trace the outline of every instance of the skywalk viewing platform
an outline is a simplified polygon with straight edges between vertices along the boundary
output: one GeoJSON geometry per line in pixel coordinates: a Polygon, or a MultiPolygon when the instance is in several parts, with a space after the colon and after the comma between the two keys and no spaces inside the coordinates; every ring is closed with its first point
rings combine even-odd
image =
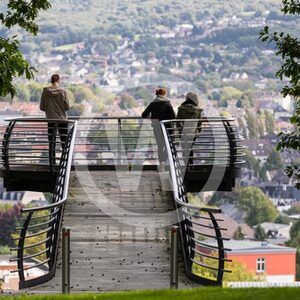
{"type": "Polygon", "coordinates": [[[61,229],[68,226],[71,230],[70,292],[119,291],[145,289],[164,289],[170,287],[171,265],[171,227],[175,224],[179,225],[180,241],[179,245],[178,282],[179,288],[203,285],[222,286],[223,273],[227,272],[224,242],[222,220],[218,217],[221,210],[189,203],[188,193],[193,192],[222,190],[229,191],[233,189],[242,164],[243,151],[237,129],[229,119],[215,118],[199,120],[187,120],[185,128],[177,133],[178,121],[169,121],[160,124],[168,158],[165,169],[158,172],[157,149],[150,122],[136,118],[100,118],[68,121],[69,132],[65,138],[59,132],[59,122],[36,119],[11,120],[3,135],[2,156],[4,184],[8,190],[22,190],[26,186],[32,191],[52,192],[52,201],[45,207],[24,208],[19,230],[21,235],[16,238],[16,260],[21,289],[28,293],[60,293],[62,286],[61,253],[61,229]],[[25,277],[29,269],[23,266],[28,258],[37,262],[33,268],[43,267],[45,274],[35,279],[25,277]],[[194,271],[195,265],[212,273],[209,278],[194,271]],[[49,127],[54,136],[49,136],[49,127]]]}

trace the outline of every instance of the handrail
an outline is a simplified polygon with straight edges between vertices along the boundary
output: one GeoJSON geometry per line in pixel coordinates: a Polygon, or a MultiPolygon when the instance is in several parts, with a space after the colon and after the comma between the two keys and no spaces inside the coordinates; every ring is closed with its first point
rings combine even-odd
{"type": "MultiPolygon", "coordinates": [[[[72,121],[68,123],[70,127],[63,147],[55,186],[52,199],[52,203],[41,207],[23,208],[21,211],[23,217],[19,219],[24,221],[19,237],[15,239],[19,241],[16,248],[10,249],[17,252],[17,257],[10,261],[17,261],[18,265],[18,269],[11,272],[18,273],[20,281],[19,286],[20,289],[29,288],[46,282],[50,280],[55,276],[58,253],[58,249],[65,204],[67,200],[71,168],[77,130],[77,122],[72,121]],[[25,272],[40,267],[46,268],[45,274],[33,279],[26,279],[25,272]],[[33,259],[37,262],[33,266],[25,267],[25,260],[33,259]],[[46,229],[39,229],[41,227],[46,229]]],[[[32,124],[33,121],[42,122],[53,123],[53,120],[47,120],[43,119],[35,120],[26,118],[26,120],[22,119],[21,122],[32,124]]]]}
{"type": "Polygon", "coordinates": [[[52,174],[57,171],[58,167],[56,163],[60,158],[62,154],[62,149],[68,134],[68,127],[72,127],[75,123],[75,121],[67,120],[49,120],[42,118],[12,118],[7,120],[9,124],[3,137],[2,142],[2,155],[1,160],[7,177],[9,177],[9,172],[22,168],[32,168],[33,164],[35,169],[40,168],[41,170],[48,171],[52,174]],[[57,138],[59,136],[60,140],[57,138]]]}
{"type": "MultiPolygon", "coordinates": [[[[225,251],[230,251],[224,247],[224,240],[228,240],[222,237],[222,229],[219,225],[220,221],[214,216],[221,213],[220,209],[204,207],[199,205],[189,204],[184,179],[183,171],[188,174],[189,162],[185,162],[185,169],[183,170],[179,162],[180,160],[176,146],[182,142],[175,140],[171,132],[177,129],[179,123],[188,123],[192,122],[196,124],[215,122],[219,122],[224,128],[228,138],[230,160],[228,163],[228,168],[234,168],[237,161],[237,155],[235,142],[229,141],[240,140],[235,134],[231,134],[225,126],[231,126],[232,119],[228,119],[224,118],[220,119],[216,119],[194,120],[180,120],[164,121],[160,123],[168,157],[172,189],[177,212],[182,244],[186,275],[192,280],[200,284],[218,286],[222,286],[224,273],[229,272],[225,267],[225,262],[229,262],[225,257],[225,251]],[[210,240],[215,240],[218,246],[209,246],[210,240]],[[207,244],[207,249],[213,249],[209,252],[201,255],[207,244]],[[199,219],[206,223],[202,225],[194,221],[194,219],[199,219]],[[204,213],[208,216],[199,218],[199,216],[204,213]],[[213,230],[214,234],[210,233],[204,230],[213,230]],[[218,265],[212,264],[211,261],[217,261],[218,265]],[[198,242],[199,237],[202,242],[198,242]],[[216,253],[212,250],[215,248],[216,253]],[[211,275],[207,277],[207,273],[211,275]],[[212,260],[211,256],[215,257],[212,260]]],[[[185,143],[189,149],[183,149],[190,153],[193,150],[194,138],[191,143],[185,143]]],[[[198,133],[195,131],[193,136],[198,137],[198,133]]],[[[184,158],[189,161],[190,155],[184,158]]],[[[181,132],[185,129],[181,128],[181,132]]]]}
{"type": "Polygon", "coordinates": [[[33,118],[31,117],[26,117],[18,118],[20,117],[16,117],[12,118],[9,118],[5,119],[5,121],[10,122],[22,122],[39,123],[43,122],[52,123],[52,122],[57,123],[63,122],[65,123],[74,124],[74,120],[70,120],[64,119],[65,120],[59,119],[47,119],[40,117],[33,118]]]}
{"type": "Polygon", "coordinates": [[[37,212],[46,210],[50,210],[56,208],[58,208],[66,203],[67,199],[67,197],[64,198],[64,199],[52,204],[46,205],[40,207],[28,208],[22,208],[21,211],[23,213],[37,212]]]}
{"type": "Polygon", "coordinates": [[[153,130],[151,126],[152,122],[150,119],[145,119],[138,117],[97,117],[95,118],[69,118],[78,121],[78,129],[77,140],[75,148],[75,156],[73,162],[74,166],[82,166],[89,165],[100,169],[103,165],[112,167],[127,166],[133,166],[142,167],[145,165],[157,166],[157,149],[156,141],[153,134],[153,130]]]}
{"type": "MultiPolygon", "coordinates": [[[[158,165],[156,140],[153,133],[152,120],[147,118],[135,117],[104,117],[70,117],[67,122],[72,122],[77,121],[78,125],[77,136],[74,153],[73,166],[84,166],[88,165],[101,169],[103,165],[112,167],[119,166],[140,166],[149,165],[154,166],[158,165]]],[[[20,161],[19,156],[22,156],[25,164],[35,163],[38,150],[42,155],[44,144],[48,141],[41,142],[42,133],[39,140],[35,140],[26,130],[31,131],[23,126],[24,130],[20,128],[14,132],[13,141],[9,147],[10,153],[8,156],[2,156],[11,160],[10,166],[15,167],[19,167],[23,165],[20,161]],[[27,141],[31,141],[32,147],[32,153],[35,153],[34,157],[28,157],[24,155],[24,149],[28,148],[22,135],[26,134],[27,141]]],[[[38,126],[40,122],[46,119],[38,118],[26,117],[24,118],[12,118],[7,120],[13,122],[31,122],[31,127],[38,126]]],[[[203,123],[213,122],[233,121],[233,119],[229,119],[222,117],[209,117],[199,120],[203,123]]],[[[48,155],[53,157],[53,153],[59,158],[60,151],[58,143],[51,142],[52,149],[48,155]],[[52,150],[56,147],[56,151],[52,150]]],[[[52,163],[53,159],[49,159],[52,173],[55,171],[55,165],[52,163]]],[[[55,123],[59,122],[59,120],[48,120],[55,123]]],[[[171,123],[177,120],[170,120],[171,123]]],[[[55,135],[58,135],[56,128],[55,135]]],[[[36,132],[36,138],[39,132],[36,132]]],[[[210,135],[208,131],[206,135],[210,135]]],[[[40,156],[45,157],[45,154],[40,156]]]]}

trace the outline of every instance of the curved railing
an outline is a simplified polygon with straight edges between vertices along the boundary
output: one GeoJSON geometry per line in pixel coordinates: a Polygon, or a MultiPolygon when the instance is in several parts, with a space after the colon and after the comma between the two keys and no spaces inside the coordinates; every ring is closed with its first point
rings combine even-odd
{"type": "Polygon", "coordinates": [[[8,124],[5,128],[2,139],[1,152],[2,152],[1,161],[4,168],[5,172],[9,173],[12,169],[29,168],[40,168],[52,172],[58,167],[60,159],[62,155],[62,150],[66,142],[68,135],[68,127],[74,125],[74,121],[60,120],[48,120],[40,118],[16,118],[14,119],[7,120],[8,124]]]}
{"type": "MultiPolygon", "coordinates": [[[[72,157],[74,149],[77,126],[77,122],[68,122],[69,127],[65,137],[60,157],[59,156],[58,172],[51,204],[46,206],[22,209],[22,218],[20,219],[21,225],[18,229],[20,232],[19,236],[14,238],[17,243],[17,247],[11,250],[18,252],[16,258],[10,261],[17,262],[18,268],[14,272],[18,272],[20,281],[19,284],[20,289],[28,288],[45,282],[53,278],[55,275],[61,226],[65,204],[67,200],[70,173],[72,162],[72,157]],[[31,278],[30,274],[33,269],[39,274],[31,278]]],[[[41,120],[24,120],[17,121],[13,121],[14,129],[18,128],[21,121],[23,130],[26,124],[37,124],[36,128],[42,129],[47,132],[48,128],[43,125],[49,121],[41,120]]],[[[26,163],[34,161],[41,162],[30,157],[26,163]]],[[[31,145],[35,140],[33,137],[28,143],[31,145]]],[[[50,167],[50,163],[45,165],[50,167]]],[[[24,143],[23,138],[20,142],[24,143]]],[[[13,138],[9,141],[15,141],[13,138]]],[[[52,124],[57,122],[51,121],[52,124]]]]}
{"type": "MultiPolygon", "coordinates": [[[[226,263],[231,262],[225,257],[225,252],[230,250],[225,248],[224,241],[229,240],[221,236],[223,232],[227,230],[220,225],[223,221],[220,217],[221,210],[190,203],[186,189],[184,178],[188,176],[191,169],[201,171],[201,167],[211,166],[211,172],[214,172],[213,168],[218,167],[217,172],[221,172],[221,174],[214,174],[221,177],[225,174],[226,168],[233,168],[240,167],[243,162],[241,158],[243,155],[243,147],[239,145],[240,139],[238,133],[238,129],[232,124],[233,120],[220,118],[208,118],[203,120],[167,121],[161,123],[162,130],[168,155],[172,186],[179,223],[186,274],[192,280],[200,284],[221,286],[223,281],[224,273],[230,272],[226,267],[226,263]]],[[[213,190],[217,190],[216,186],[213,190]]]]}

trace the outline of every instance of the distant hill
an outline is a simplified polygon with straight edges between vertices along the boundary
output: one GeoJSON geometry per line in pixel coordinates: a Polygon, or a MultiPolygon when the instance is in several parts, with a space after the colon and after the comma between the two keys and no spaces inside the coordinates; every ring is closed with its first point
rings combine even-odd
{"type": "Polygon", "coordinates": [[[198,1],[192,0],[97,0],[78,0],[74,1],[66,0],[52,0],[52,9],[43,15],[41,22],[43,29],[47,28],[51,30],[51,27],[60,26],[73,26],[77,29],[88,30],[98,27],[108,28],[119,23],[128,26],[128,28],[137,32],[144,27],[149,27],[176,19],[185,22],[195,22],[210,16],[217,18],[254,11],[261,12],[268,10],[278,10],[281,0],[263,0],[265,1],[253,0],[248,1],[242,0],[202,0],[198,1]]]}

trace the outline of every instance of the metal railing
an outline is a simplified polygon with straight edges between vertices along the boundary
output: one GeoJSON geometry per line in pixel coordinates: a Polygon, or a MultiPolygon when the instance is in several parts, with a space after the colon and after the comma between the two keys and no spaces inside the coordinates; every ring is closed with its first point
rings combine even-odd
{"type": "MultiPolygon", "coordinates": [[[[53,202],[50,206],[23,210],[24,217],[17,248],[18,254],[16,259],[20,278],[20,288],[34,286],[54,277],[57,258],[57,250],[62,217],[66,198],[71,165],[96,166],[112,166],[157,164],[157,147],[151,120],[138,118],[106,118],[88,118],[72,119],[66,123],[69,127],[67,135],[60,121],[49,121],[42,119],[19,119],[11,120],[5,130],[2,145],[2,163],[8,175],[11,170],[28,167],[35,169],[44,168],[50,172],[58,172],[53,202]],[[47,265],[47,274],[31,280],[26,280],[25,271],[47,265]],[[36,265],[28,268],[23,266],[26,259],[37,259],[36,265]],[[60,165],[55,164],[60,160],[60,165]]],[[[225,229],[218,225],[222,220],[217,216],[221,210],[202,207],[189,203],[185,183],[185,179],[191,171],[196,172],[208,168],[215,182],[216,177],[222,180],[227,170],[233,170],[240,167],[243,162],[243,147],[239,145],[238,129],[232,124],[233,119],[209,118],[204,120],[166,121],[161,124],[163,141],[168,154],[174,197],[180,222],[180,230],[186,271],[189,278],[199,283],[211,285],[221,285],[226,268],[224,240],[222,233],[225,229]]],[[[214,186],[205,190],[216,190],[214,186]]]]}
{"type": "MultiPolygon", "coordinates": [[[[13,239],[17,242],[17,247],[11,250],[17,252],[16,258],[10,261],[17,262],[18,268],[14,272],[18,272],[20,281],[19,284],[19,289],[29,288],[48,281],[55,276],[58,253],[58,248],[61,231],[61,226],[65,204],[67,200],[70,173],[77,129],[77,122],[68,122],[68,130],[64,135],[62,141],[63,143],[60,158],[59,156],[58,173],[52,199],[52,203],[46,206],[22,209],[21,226],[17,229],[21,231],[19,235],[13,239]],[[32,269],[41,271],[40,267],[44,270],[42,274],[34,278],[27,277],[32,269]],[[35,261],[33,265],[27,266],[28,260],[35,261]]],[[[11,148],[4,144],[4,149],[22,151],[28,156],[21,166],[33,164],[37,163],[41,166],[46,166],[51,168],[51,162],[46,163],[47,160],[56,157],[51,155],[47,148],[42,147],[40,151],[45,154],[49,153],[49,157],[45,157],[45,161],[26,154],[31,151],[31,146],[35,144],[35,137],[30,139],[27,144],[23,137],[33,133],[31,126],[33,123],[38,137],[42,139],[48,136],[48,125],[49,121],[28,119],[29,120],[21,119],[23,120],[11,122],[9,128],[13,128],[13,130],[9,130],[8,135],[4,140],[10,145],[16,145],[11,148]],[[14,138],[14,131],[21,133],[16,129],[21,129],[23,135],[18,138],[14,138]],[[17,140],[23,146],[18,148],[17,140]],[[28,126],[28,132],[23,130],[28,126]]],[[[8,163],[19,166],[19,162],[10,151],[8,163]]],[[[59,128],[58,122],[52,120],[49,126],[51,130],[59,128]]],[[[46,139],[43,144],[51,143],[55,143],[53,138],[48,141],[46,139]]],[[[41,141],[37,141],[40,147],[41,141]]]]}
{"type": "Polygon", "coordinates": [[[243,147],[239,145],[240,140],[237,128],[232,124],[233,120],[220,118],[208,118],[202,120],[166,121],[161,123],[163,134],[168,155],[171,180],[179,224],[186,274],[192,280],[200,284],[209,285],[221,286],[223,281],[224,273],[229,272],[226,267],[226,263],[230,262],[225,256],[225,252],[231,250],[225,248],[224,243],[227,239],[222,237],[222,233],[227,228],[222,228],[221,224],[223,220],[218,216],[222,210],[202,206],[190,203],[188,197],[184,181],[186,175],[190,169],[196,166],[212,166],[211,172],[213,172],[213,167],[218,166],[218,172],[222,173],[217,175],[222,177],[225,173],[226,168],[232,168],[239,167],[242,163],[243,147]],[[224,168],[223,174],[220,168],[224,168]]]}
{"type": "MultiPolygon", "coordinates": [[[[153,132],[152,120],[135,117],[96,117],[94,118],[70,118],[70,121],[49,121],[41,119],[30,119],[24,118],[12,119],[6,127],[2,127],[3,135],[1,150],[2,154],[1,161],[6,171],[13,169],[39,167],[52,172],[56,170],[56,162],[60,159],[65,136],[66,126],[76,120],[78,126],[74,151],[73,166],[84,166],[153,165],[158,165],[157,142],[153,132]]],[[[198,139],[193,145],[193,151],[194,157],[189,158],[194,166],[199,165],[203,167],[227,163],[227,158],[219,155],[223,150],[224,142],[236,143],[233,139],[228,140],[228,136],[235,134],[233,126],[226,126],[227,132],[221,131],[215,125],[213,134],[214,140],[212,140],[211,127],[204,127],[198,139]]],[[[229,162],[236,158],[238,149],[233,146],[228,154],[229,162]]],[[[185,153],[188,148],[177,149],[183,159],[191,153],[185,153]]],[[[178,139],[182,135],[178,130],[172,133],[173,139],[178,139]]],[[[187,132],[181,133],[187,138],[193,136],[186,127],[187,132]]]]}
{"type": "Polygon", "coordinates": [[[2,143],[0,147],[1,153],[1,162],[7,175],[11,170],[24,169],[37,169],[49,171],[52,173],[58,168],[59,162],[62,155],[62,150],[68,137],[68,127],[74,125],[74,121],[49,120],[38,118],[17,118],[15,119],[11,119],[6,127],[2,126],[1,129],[3,131],[2,138],[2,143]]]}
{"type": "Polygon", "coordinates": [[[135,165],[139,166],[148,165],[157,165],[157,147],[153,132],[151,120],[137,117],[97,117],[93,118],[69,118],[78,122],[78,129],[73,164],[79,166],[81,165],[86,166],[122,166],[135,165]]]}

